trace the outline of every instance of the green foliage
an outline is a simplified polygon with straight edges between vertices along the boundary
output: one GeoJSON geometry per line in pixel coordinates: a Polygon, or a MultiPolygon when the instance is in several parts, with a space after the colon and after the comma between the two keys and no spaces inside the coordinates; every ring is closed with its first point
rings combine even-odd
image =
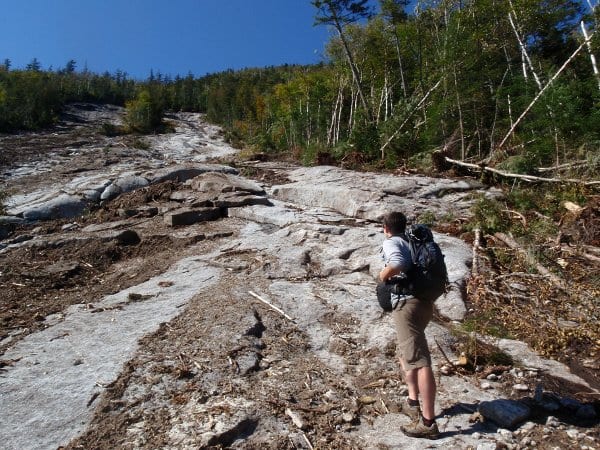
{"type": "Polygon", "coordinates": [[[32,70],[30,71],[22,71],[0,72],[0,131],[7,132],[16,129],[35,129],[49,125],[55,121],[62,107],[60,93],[56,84],[52,82],[52,75],[38,71],[32,70]]]}
{"type": "Polygon", "coordinates": [[[464,321],[461,325],[462,331],[466,332],[469,336],[473,333],[477,333],[500,338],[511,338],[511,336],[505,328],[494,320],[495,316],[494,311],[488,311],[487,313],[476,316],[471,316],[464,320],[464,321]]]}
{"type": "Polygon", "coordinates": [[[310,166],[315,165],[316,161],[317,161],[318,149],[314,146],[309,146],[302,150],[300,157],[300,160],[302,164],[306,166],[310,166]]]}
{"type": "Polygon", "coordinates": [[[355,126],[350,134],[349,141],[352,147],[365,156],[367,161],[372,161],[378,158],[379,154],[379,135],[376,125],[367,122],[361,121],[360,125],[355,126]]]}
{"type": "Polygon", "coordinates": [[[498,231],[505,231],[509,225],[507,217],[503,212],[504,208],[498,201],[484,197],[479,198],[472,207],[472,211],[474,216],[473,220],[474,226],[480,228],[485,233],[492,234],[498,231]]]}
{"type": "Polygon", "coordinates": [[[146,133],[156,132],[161,130],[162,124],[163,109],[158,98],[149,91],[144,89],[137,96],[134,100],[131,100],[126,103],[126,111],[125,122],[130,130],[135,132],[146,133]]]}
{"type": "Polygon", "coordinates": [[[100,133],[108,137],[113,137],[121,135],[124,133],[124,130],[120,127],[109,122],[105,122],[101,124],[100,129],[100,133]]]}

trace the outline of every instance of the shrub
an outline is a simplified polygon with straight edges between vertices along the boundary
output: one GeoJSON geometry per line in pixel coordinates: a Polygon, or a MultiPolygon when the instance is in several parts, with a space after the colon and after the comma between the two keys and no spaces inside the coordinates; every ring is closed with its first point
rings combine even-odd
{"type": "Polygon", "coordinates": [[[123,134],[123,130],[119,127],[109,122],[104,122],[103,124],[102,122],[100,129],[100,133],[108,137],[113,137],[118,136],[123,134]]]}
{"type": "Polygon", "coordinates": [[[162,122],[163,108],[152,96],[148,90],[142,90],[134,100],[126,102],[126,112],[125,121],[130,131],[145,133],[149,133],[161,130],[162,122]]]}
{"type": "Polygon", "coordinates": [[[492,234],[497,231],[505,231],[510,225],[502,211],[505,208],[497,201],[482,197],[473,205],[472,209],[474,216],[474,225],[481,228],[483,232],[492,234]]]}

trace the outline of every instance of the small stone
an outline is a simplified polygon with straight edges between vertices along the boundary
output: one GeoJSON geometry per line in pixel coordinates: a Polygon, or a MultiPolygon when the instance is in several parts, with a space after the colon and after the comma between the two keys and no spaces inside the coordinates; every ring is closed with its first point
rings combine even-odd
{"type": "Polygon", "coordinates": [[[486,379],[490,381],[496,381],[500,378],[495,374],[491,374],[487,376],[486,379]]]}
{"type": "MultiPolygon", "coordinates": [[[[546,421],[546,426],[549,427],[553,427],[555,428],[559,426],[560,424],[559,420],[556,417],[552,416],[548,416],[547,420],[546,421]]],[[[551,431],[545,429],[544,432],[549,431],[551,431]]]]}
{"type": "Polygon", "coordinates": [[[536,423],[532,422],[529,421],[529,422],[524,423],[520,428],[521,431],[524,432],[528,432],[532,430],[536,427],[536,423]]]}
{"type": "Polygon", "coordinates": [[[290,410],[292,409],[286,408],[285,413],[288,417],[289,416],[292,421],[296,427],[302,430],[307,428],[306,422],[304,420],[300,413],[290,410]]]}
{"type": "Polygon", "coordinates": [[[355,421],[355,417],[356,418],[354,414],[349,412],[347,412],[342,414],[342,420],[346,423],[351,423],[355,421]]]}
{"type": "Polygon", "coordinates": [[[334,391],[330,390],[327,390],[323,395],[327,400],[331,401],[335,401],[339,399],[339,397],[334,391]]]}
{"type": "Polygon", "coordinates": [[[501,428],[500,427],[497,431],[497,434],[501,437],[505,439],[512,440],[513,436],[513,434],[510,430],[501,428]]]}
{"type": "Polygon", "coordinates": [[[484,390],[488,390],[492,388],[492,387],[491,383],[487,382],[481,382],[480,387],[480,388],[484,390]]]}
{"type": "Polygon", "coordinates": [[[513,387],[514,390],[524,392],[529,390],[529,387],[525,384],[515,384],[513,387]]]}
{"type": "Polygon", "coordinates": [[[476,450],[496,450],[497,446],[495,442],[486,442],[484,443],[479,443],[477,446],[476,450]]]}
{"type": "Polygon", "coordinates": [[[568,429],[566,432],[567,436],[571,439],[576,440],[578,439],[580,434],[578,430],[576,429],[568,429]]]}
{"type": "Polygon", "coordinates": [[[444,365],[440,367],[440,371],[442,374],[447,376],[452,374],[454,373],[454,369],[450,366],[448,364],[444,364],[444,365]]]}
{"type": "Polygon", "coordinates": [[[63,231],[70,231],[75,229],[78,228],[78,224],[76,223],[70,223],[62,226],[61,229],[63,231]]]}
{"type": "Polygon", "coordinates": [[[362,405],[366,405],[375,403],[378,400],[375,398],[367,395],[365,396],[361,396],[361,397],[357,399],[357,402],[362,405]]]}

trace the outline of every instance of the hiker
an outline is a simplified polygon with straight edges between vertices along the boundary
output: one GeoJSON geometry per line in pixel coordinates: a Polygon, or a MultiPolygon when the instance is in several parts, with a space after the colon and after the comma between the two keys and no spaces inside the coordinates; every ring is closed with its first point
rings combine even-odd
{"type": "Polygon", "coordinates": [[[379,300],[383,291],[391,292],[391,310],[397,336],[397,351],[405,380],[408,386],[408,397],[402,406],[402,412],[413,419],[411,424],[400,427],[404,433],[412,437],[438,438],[439,432],[435,419],[434,407],[436,390],[436,385],[431,365],[431,358],[424,330],[433,316],[433,300],[420,300],[413,296],[404,294],[395,287],[400,285],[413,265],[408,241],[404,238],[407,218],[400,212],[390,212],[383,217],[383,230],[386,238],[382,246],[382,254],[385,264],[379,275],[377,291],[379,300]],[[422,403],[422,409],[419,405],[419,395],[422,403]]]}

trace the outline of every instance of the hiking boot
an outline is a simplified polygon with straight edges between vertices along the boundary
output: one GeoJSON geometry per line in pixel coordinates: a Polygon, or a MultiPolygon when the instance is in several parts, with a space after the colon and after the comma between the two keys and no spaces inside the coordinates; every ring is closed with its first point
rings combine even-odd
{"type": "Polygon", "coordinates": [[[400,412],[406,415],[414,421],[416,421],[420,419],[421,415],[421,411],[419,406],[411,406],[408,401],[408,397],[399,405],[400,407],[400,412]]]}
{"type": "Polygon", "coordinates": [[[417,438],[436,439],[439,437],[439,430],[437,425],[435,422],[429,427],[424,424],[421,419],[408,425],[401,426],[401,430],[407,435],[411,437],[417,438]]]}

